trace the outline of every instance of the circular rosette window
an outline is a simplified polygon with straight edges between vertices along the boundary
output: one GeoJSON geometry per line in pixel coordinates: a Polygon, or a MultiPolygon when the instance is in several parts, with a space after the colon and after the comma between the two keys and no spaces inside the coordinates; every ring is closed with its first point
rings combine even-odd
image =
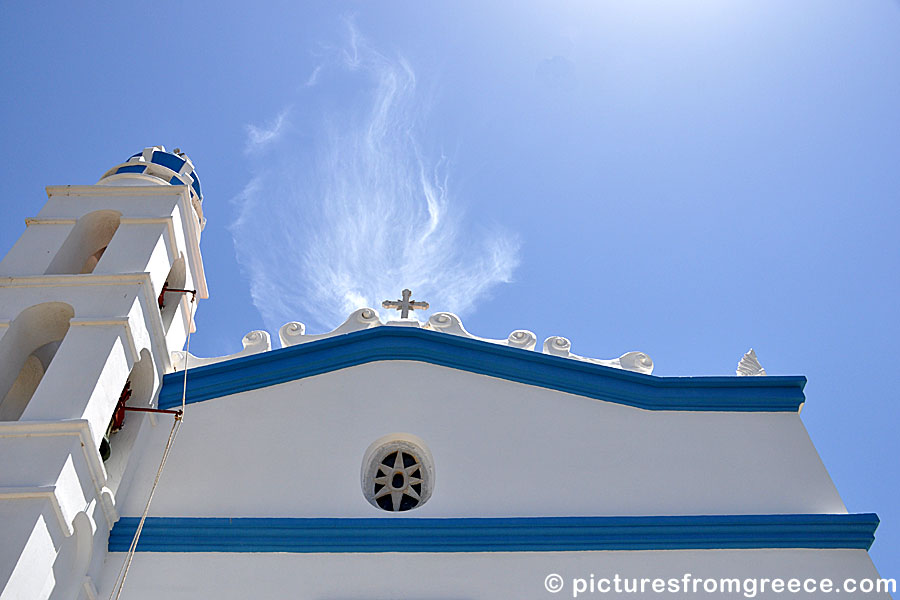
{"type": "Polygon", "coordinates": [[[389,512],[400,512],[413,509],[425,503],[431,495],[434,483],[434,468],[432,456],[421,439],[410,434],[392,434],[375,441],[366,451],[363,461],[361,477],[364,496],[374,506],[389,512]]]}

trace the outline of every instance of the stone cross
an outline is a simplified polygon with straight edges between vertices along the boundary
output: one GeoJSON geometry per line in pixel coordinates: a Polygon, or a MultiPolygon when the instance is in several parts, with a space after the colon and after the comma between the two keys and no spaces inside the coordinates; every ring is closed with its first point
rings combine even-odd
{"type": "Polygon", "coordinates": [[[408,318],[410,310],[421,309],[428,309],[430,305],[426,302],[418,302],[410,300],[411,294],[411,290],[405,288],[402,292],[402,299],[395,301],[382,301],[382,307],[384,308],[400,310],[402,319],[408,318]]]}

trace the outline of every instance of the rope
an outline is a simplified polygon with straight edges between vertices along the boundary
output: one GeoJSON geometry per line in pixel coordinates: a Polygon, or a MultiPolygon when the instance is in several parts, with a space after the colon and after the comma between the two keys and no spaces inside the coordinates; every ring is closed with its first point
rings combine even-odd
{"type": "Polygon", "coordinates": [[[150,505],[158,484],[170,450],[175,437],[182,422],[181,415],[176,415],[162,459],[141,518],[127,554],[126,560],[120,570],[116,580],[116,585],[110,595],[110,600],[114,595],[115,600],[118,600],[122,592],[125,580],[131,565],[142,530],[147,516],[149,512],[150,505]]]}
{"type": "Polygon", "coordinates": [[[191,331],[193,328],[193,308],[196,298],[195,293],[191,295],[191,302],[188,309],[189,318],[185,352],[184,373],[183,384],[182,405],[181,409],[183,417],[186,401],[187,374],[189,365],[191,331]]]}
{"type": "Polygon", "coordinates": [[[191,331],[193,327],[193,309],[196,297],[192,295],[188,313],[189,314],[185,356],[182,402],[181,412],[175,415],[173,426],[168,438],[162,458],[141,517],[124,562],[117,575],[114,586],[110,593],[109,600],[119,600],[124,587],[125,581],[133,559],[145,521],[149,513],[151,503],[158,485],[171,448],[183,421],[183,416],[186,403],[186,391],[188,364],[187,358],[190,346],[191,331]]]}

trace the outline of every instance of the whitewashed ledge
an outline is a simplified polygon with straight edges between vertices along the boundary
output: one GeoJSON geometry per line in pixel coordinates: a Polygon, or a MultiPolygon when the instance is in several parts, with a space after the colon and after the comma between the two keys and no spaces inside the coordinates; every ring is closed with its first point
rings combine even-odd
{"type": "MultiPolygon", "coordinates": [[[[475,336],[466,330],[458,316],[448,312],[433,313],[426,323],[419,322],[414,316],[382,322],[376,309],[367,307],[355,311],[339,326],[330,332],[315,334],[307,334],[305,324],[296,321],[288,322],[279,329],[278,333],[282,349],[336,336],[380,326],[415,327],[494,344],[536,352],[537,338],[533,332],[522,329],[512,331],[506,339],[492,339],[475,336]]],[[[544,341],[542,353],[644,374],[652,374],[653,361],[643,352],[629,352],[617,358],[607,360],[579,356],[571,352],[571,342],[563,337],[553,336],[544,341]]],[[[183,369],[186,359],[188,368],[211,364],[270,350],[271,346],[268,333],[261,331],[252,331],[243,338],[244,349],[238,353],[214,358],[199,358],[183,352],[172,352],[172,361],[177,371],[183,369]]]]}

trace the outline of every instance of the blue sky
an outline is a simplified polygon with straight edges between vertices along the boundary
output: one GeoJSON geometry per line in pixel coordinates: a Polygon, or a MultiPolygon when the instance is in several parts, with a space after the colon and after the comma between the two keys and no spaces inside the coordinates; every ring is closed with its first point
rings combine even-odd
{"type": "Polygon", "coordinates": [[[273,3],[251,9],[243,2],[63,7],[62,3],[4,3],[0,8],[0,73],[3,77],[0,250],[5,253],[46,199],[44,185],[93,183],[104,171],[149,144],[188,151],[202,176],[208,224],[201,243],[212,297],[200,305],[192,351],[205,357],[236,351],[245,332],[298,319],[317,333],[336,326],[350,304],[393,298],[407,285],[436,309],[456,311],[475,335],[502,338],[516,328],[571,338],[575,353],[608,359],[638,349],[653,357],[658,375],[730,374],[751,345],[770,374],[803,374],[809,378],[803,419],[850,512],[877,512],[883,519],[871,554],[883,576],[900,577],[898,352],[900,141],[900,5],[891,1],[683,2],[381,3],[273,3]]]}

